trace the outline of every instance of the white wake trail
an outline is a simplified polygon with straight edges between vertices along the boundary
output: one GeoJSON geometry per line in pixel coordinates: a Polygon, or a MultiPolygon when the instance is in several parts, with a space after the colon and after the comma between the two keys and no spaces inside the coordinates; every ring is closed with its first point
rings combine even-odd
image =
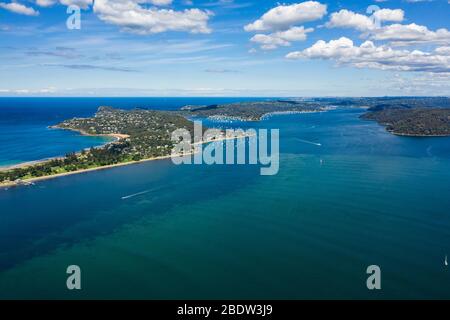
{"type": "Polygon", "coordinates": [[[309,144],[318,146],[322,146],[322,144],[321,143],[317,143],[312,141],[305,140],[297,138],[295,139],[301,142],[309,144]]]}
{"type": "Polygon", "coordinates": [[[153,190],[148,190],[144,191],[130,195],[128,195],[120,198],[123,200],[129,199],[140,195],[146,194],[152,191],[153,190]]]}

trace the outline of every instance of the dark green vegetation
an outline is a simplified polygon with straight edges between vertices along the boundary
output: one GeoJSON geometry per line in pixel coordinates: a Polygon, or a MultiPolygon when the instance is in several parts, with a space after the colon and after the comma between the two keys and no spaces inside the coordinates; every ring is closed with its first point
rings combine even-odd
{"type": "Polygon", "coordinates": [[[445,136],[450,135],[450,109],[444,108],[424,108],[402,109],[388,109],[390,108],[366,113],[362,117],[363,119],[374,120],[383,125],[385,125],[387,130],[393,134],[417,136],[445,136]]]}
{"type": "Polygon", "coordinates": [[[385,109],[402,109],[425,108],[450,108],[450,97],[374,97],[368,98],[362,97],[360,98],[313,98],[309,100],[317,103],[321,103],[325,105],[344,106],[342,107],[350,106],[365,106],[369,108],[369,111],[375,111],[385,109]]]}
{"type": "Polygon", "coordinates": [[[386,126],[387,131],[398,135],[421,136],[445,136],[450,135],[450,98],[446,97],[386,97],[384,98],[361,98],[359,102],[363,105],[368,106],[368,112],[360,117],[363,119],[370,120],[375,120],[380,124],[386,126]]]}
{"type": "Polygon", "coordinates": [[[100,148],[94,148],[77,153],[68,154],[64,158],[47,161],[32,165],[0,172],[0,182],[22,180],[58,174],[140,160],[150,158],[170,155],[173,146],[171,135],[174,130],[184,128],[193,131],[193,123],[181,116],[170,112],[143,110],[135,110],[127,111],[114,109],[107,107],[100,107],[94,118],[77,118],[65,121],[53,127],[78,131],[84,134],[97,135],[108,135],[119,134],[124,135],[121,139],[100,148]]]}
{"type": "Polygon", "coordinates": [[[57,128],[73,130],[79,131],[85,134],[97,135],[118,134],[128,135],[130,137],[117,144],[123,146],[121,154],[141,159],[158,156],[162,156],[170,154],[172,148],[171,135],[176,129],[183,128],[193,132],[193,123],[183,117],[170,112],[146,110],[139,109],[128,111],[115,109],[108,107],[100,107],[94,118],[83,119],[77,118],[69,120],[55,126],[57,128]]]}
{"type": "Polygon", "coordinates": [[[324,111],[327,109],[322,104],[315,102],[308,102],[288,100],[278,100],[276,101],[254,102],[235,103],[220,105],[203,106],[199,107],[195,106],[187,106],[182,109],[182,114],[186,116],[193,116],[215,118],[221,118],[234,120],[253,121],[258,121],[267,114],[276,113],[307,112],[313,112],[324,111]]]}

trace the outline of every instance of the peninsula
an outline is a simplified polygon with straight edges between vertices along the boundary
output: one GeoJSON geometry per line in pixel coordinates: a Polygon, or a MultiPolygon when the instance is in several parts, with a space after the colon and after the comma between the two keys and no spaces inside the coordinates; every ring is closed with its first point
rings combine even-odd
{"type": "Polygon", "coordinates": [[[371,120],[375,120],[380,124],[385,126],[387,131],[396,135],[423,137],[432,136],[450,136],[450,108],[383,108],[378,110],[368,112],[361,116],[362,119],[371,120]]]}
{"type": "Polygon", "coordinates": [[[318,102],[303,102],[291,100],[274,100],[276,101],[244,102],[219,105],[199,106],[186,106],[181,109],[181,115],[192,117],[192,116],[219,120],[255,121],[259,121],[272,114],[286,114],[297,113],[320,112],[329,110],[330,107],[326,106],[322,103],[318,102]]]}
{"type": "MultiPolygon", "coordinates": [[[[318,102],[303,102],[284,100],[275,100],[259,102],[245,102],[221,105],[203,106],[187,106],[178,111],[159,111],[142,109],[126,110],[115,109],[110,107],[100,107],[93,118],[75,118],[65,121],[49,128],[77,131],[83,135],[104,136],[112,137],[116,140],[101,147],[70,153],[63,157],[49,159],[20,164],[12,167],[0,169],[0,187],[6,187],[24,184],[29,184],[35,181],[84,172],[141,162],[172,157],[173,143],[171,139],[171,133],[178,129],[186,129],[193,134],[194,130],[194,123],[186,118],[198,117],[225,120],[258,121],[272,114],[283,114],[327,111],[328,107],[318,102]]],[[[224,135],[220,140],[244,138],[239,136],[228,137],[224,135]]],[[[195,146],[193,142],[190,154],[195,152],[195,146]]],[[[212,141],[201,141],[207,143],[212,141]]]]}
{"type": "MultiPolygon", "coordinates": [[[[193,122],[174,112],[135,109],[130,111],[115,109],[108,107],[100,107],[93,118],[76,118],[59,123],[51,128],[77,131],[84,135],[107,136],[112,137],[116,140],[101,147],[70,153],[63,157],[49,159],[21,164],[8,168],[0,169],[0,187],[6,187],[32,183],[35,181],[84,172],[147,161],[186,155],[195,152],[195,146],[193,142],[191,152],[186,154],[172,155],[173,145],[171,138],[172,132],[178,129],[185,129],[194,132],[194,126],[193,122]]],[[[237,136],[228,137],[224,135],[222,140],[241,138],[237,136]]],[[[207,143],[212,141],[204,141],[201,143],[207,143]]]]}

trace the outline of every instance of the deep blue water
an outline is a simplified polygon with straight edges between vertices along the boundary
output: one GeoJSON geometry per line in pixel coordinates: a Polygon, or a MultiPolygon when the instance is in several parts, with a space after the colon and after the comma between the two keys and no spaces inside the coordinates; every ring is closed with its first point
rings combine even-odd
{"type": "MultiPolygon", "coordinates": [[[[44,181],[34,186],[0,190],[0,297],[5,298],[215,298],[360,298],[367,299],[390,298],[450,298],[450,272],[443,259],[450,252],[450,138],[414,138],[393,136],[376,123],[359,120],[362,109],[341,109],[324,113],[276,116],[262,122],[223,124],[204,121],[206,126],[273,128],[280,129],[280,172],[274,176],[259,176],[259,166],[240,165],[226,166],[189,165],[175,166],[169,159],[44,181]],[[83,290],[78,293],[65,290],[65,269],[72,264],[80,265],[83,273],[83,290]],[[366,289],[366,267],[373,264],[380,265],[382,272],[382,291],[373,292],[366,289]],[[124,201],[123,196],[139,194],[124,201]]],[[[93,99],[43,99],[36,102],[18,100],[17,105],[34,113],[21,116],[40,123],[42,127],[72,116],[89,116],[102,104],[124,107],[174,108],[187,104],[205,104],[225,102],[219,99],[93,99]]],[[[11,161],[15,154],[1,152],[1,157],[11,161]]],[[[20,124],[20,112],[10,111],[20,124]]]]}

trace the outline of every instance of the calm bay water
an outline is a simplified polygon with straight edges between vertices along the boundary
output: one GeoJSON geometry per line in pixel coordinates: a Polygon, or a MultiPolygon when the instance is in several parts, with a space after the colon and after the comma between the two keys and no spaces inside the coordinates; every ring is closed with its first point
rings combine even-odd
{"type": "MultiPolygon", "coordinates": [[[[277,116],[258,123],[232,123],[228,127],[280,128],[280,173],[274,176],[260,176],[258,166],[175,166],[169,159],[40,182],[34,186],[0,191],[0,298],[9,298],[291,298],[450,298],[450,270],[444,266],[444,256],[450,253],[450,138],[413,138],[392,136],[375,123],[360,120],[361,109],[343,109],[325,113],[277,116]],[[82,270],[83,291],[69,292],[65,287],[67,265],[78,264],[82,270]],[[382,291],[372,293],[366,289],[366,267],[373,264],[380,265],[382,272],[382,291]],[[125,200],[121,197],[140,194],[125,200]]],[[[186,104],[206,104],[228,102],[217,99],[66,99],[11,100],[0,99],[0,135],[8,148],[0,150],[0,161],[32,160],[69,152],[72,148],[101,142],[71,134],[60,138],[70,142],[52,150],[52,137],[33,142],[25,129],[37,125],[36,132],[44,132],[47,126],[69,117],[91,115],[99,105],[105,104],[123,108],[150,107],[157,109],[173,109],[186,104]],[[22,145],[20,158],[14,151],[22,136],[27,136],[32,146],[44,144],[38,154],[22,145]],[[9,125],[20,131],[17,135],[10,131],[9,125]]]]}

